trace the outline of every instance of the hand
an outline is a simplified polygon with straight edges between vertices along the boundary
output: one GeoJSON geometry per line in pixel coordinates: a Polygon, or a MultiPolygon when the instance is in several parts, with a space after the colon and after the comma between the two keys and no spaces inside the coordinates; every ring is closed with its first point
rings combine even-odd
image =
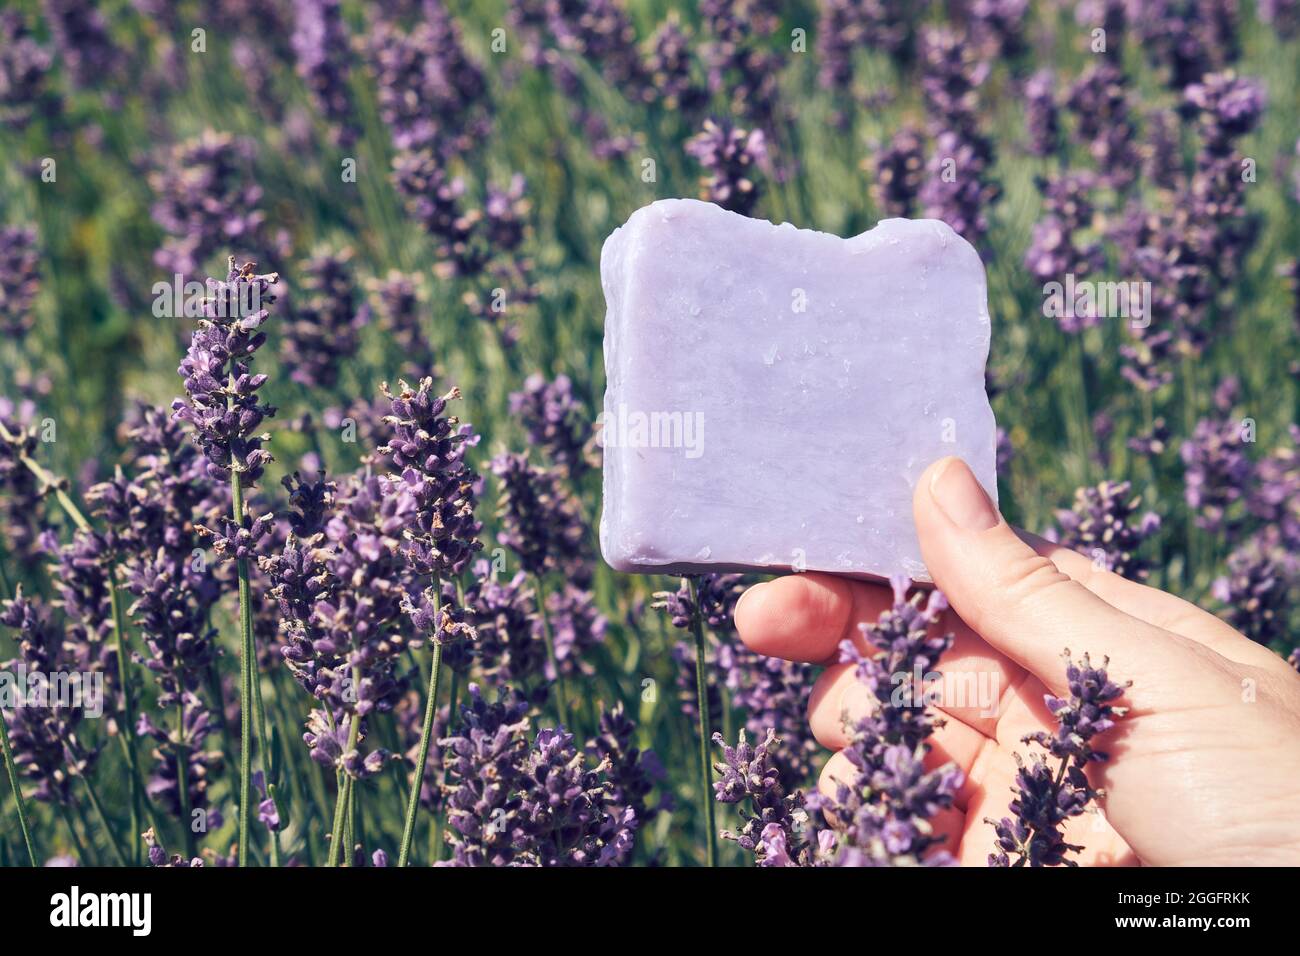
{"type": "MultiPolygon", "coordinates": [[[[1108,658],[1112,680],[1133,682],[1121,702],[1131,710],[1095,746],[1111,755],[1109,762],[1091,765],[1092,784],[1105,790],[1101,813],[1072,818],[1065,839],[1085,847],[1077,860],[1086,865],[1300,865],[1300,677],[1283,659],[1189,602],[1094,567],[1089,558],[1008,526],[962,460],[947,457],[928,468],[915,489],[914,512],[923,558],[951,605],[938,626],[955,634],[954,646],[941,660],[938,692],[947,721],[932,736],[931,767],[953,760],[967,775],[954,807],[935,822],[949,848],[964,865],[985,865],[995,837],[986,819],[1007,816],[1016,766],[1012,753],[1031,754],[1021,737],[1056,726],[1043,701],[1045,693],[1067,696],[1062,651],[1108,658]],[[972,688],[989,690],[989,700],[973,699],[972,688]]],[[[838,751],[848,743],[844,720],[861,716],[868,698],[849,665],[837,663],[842,639],[862,640],[858,624],[871,623],[893,603],[889,587],[807,572],[750,587],[736,608],[735,623],[744,642],[758,653],[827,666],[812,689],[808,712],[811,729],[821,744],[838,751]]],[[[823,770],[822,782],[853,777],[846,757],[836,752],[823,770]]]]}

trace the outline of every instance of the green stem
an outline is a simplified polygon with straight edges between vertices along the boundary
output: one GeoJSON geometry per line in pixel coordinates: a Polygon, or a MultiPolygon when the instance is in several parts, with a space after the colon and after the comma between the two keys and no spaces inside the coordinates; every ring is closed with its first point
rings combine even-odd
{"type": "Polygon", "coordinates": [[[129,679],[126,628],[120,593],[116,583],[117,567],[115,562],[109,571],[112,577],[110,595],[119,682],[122,688],[124,725],[119,734],[127,763],[131,793],[131,832],[133,836],[133,858],[138,865],[141,861],[142,843],[138,838],[141,831],[140,823],[143,794],[134,744],[135,724],[134,707],[129,679]]]}
{"type": "MultiPolygon", "coordinates": [[[[343,845],[347,840],[347,810],[351,800],[353,781],[351,776],[340,769],[340,777],[336,802],[333,827],[327,865],[331,867],[339,866],[343,859],[343,845]]],[[[360,715],[353,714],[350,721],[347,750],[348,754],[355,749],[359,736],[360,715]]],[[[353,687],[359,691],[360,685],[360,670],[354,666],[352,673],[353,687]]]]}
{"type": "MultiPolygon", "coordinates": [[[[255,666],[252,677],[252,686],[254,705],[254,717],[260,760],[268,796],[281,820],[282,828],[286,821],[282,813],[278,793],[278,767],[273,775],[265,709],[261,687],[260,675],[255,666]]],[[[279,830],[269,830],[271,866],[277,868],[281,866],[279,830]]]]}
{"type": "Polygon", "coordinates": [[[434,604],[434,619],[433,649],[427,695],[426,708],[421,736],[409,798],[399,854],[398,868],[406,867],[408,861],[420,800],[420,794],[437,707],[436,700],[441,667],[442,651],[439,629],[441,597],[441,582],[435,574],[432,589],[434,604]]]}
{"type": "Polygon", "coordinates": [[[187,772],[188,757],[185,744],[184,715],[185,717],[183,693],[178,697],[177,708],[177,751],[176,755],[177,773],[178,801],[186,855],[187,860],[192,858],[194,854],[193,826],[190,813],[187,772]]]}
{"type": "Polygon", "coordinates": [[[0,744],[3,748],[4,761],[15,800],[19,822],[30,865],[34,868],[37,864],[30,833],[24,799],[21,791],[16,767],[12,753],[7,727],[2,711],[0,711],[0,744]]]}
{"type": "Polygon", "coordinates": [[[559,670],[554,648],[553,636],[546,607],[546,592],[540,575],[534,573],[533,577],[536,594],[536,602],[543,629],[544,640],[549,666],[555,677],[555,692],[557,716],[560,725],[572,733],[570,723],[564,682],[559,670]]]}
{"type": "Polygon", "coordinates": [[[113,829],[107,819],[101,803],[95,790],[88,777],[79,775],[84,783],[88,797],[97,819],[107,836],[111,848],[119,866],[128,867],[126,857],[119,844],[113,829]]]}
{"type": "MultiPolygon", "coordinates": [[[[437,840],[436,836],[446,831],[448,820],[448,812],[445,802],[442,807],[440,818],[434,822],[431,831],[435,836],[431,857],[435,862],[443,859],[443,850],[446,841],[437,840]]],[[[452,670],[449,692],[449,714],[447,728],[448,737],[452,734],[456,723],[456,716],[459,693],[460,675],[457,671],[452,670]]]]}
{"type": "MultiPolygon", "coordinates": [[[[81,837],[68,811],[68,806],[56,800],[55,802],[71,836],[72,842],[81,865],[90,866],[98,865],[98,856],[92,857],[81,837]]],[[[76,805],[79,813],[81,813],[80,805],[76,805]]],[[[89,835],[89,826],[84,827],[89,835]]],[[[84,813],[82,819],[85,825],[84,813]]]]}
{"type": "MultiPolygon", "coordinates": [[[[246,558],[239,558],[237,562],[238,586],[240,609],[240,699],[241,721],[240,784],[238,833],[238,864],[241,868],[248,864],[251,801],[252,689],[254,658],[250,580],[246,558]]],[[[231,478],[233,518],[237,527],[243,526],[244,506],[241,473],[232,469],[231,478]]]]}
{"type": "Polygon", "coordinates": [[[706,845],[706,862],[708,867],[715,867],[717,850],[716,843],[715,811],[712,798],[711,771],[709,752],[711,741],[709,707],[706,676],[706,649],[702,617],[696,580],[692,577],[687,578],[692,605],[692,624],[696,653],[696,678],[699,748],[699,765],[702,809],[707,830],[706,845]]]}

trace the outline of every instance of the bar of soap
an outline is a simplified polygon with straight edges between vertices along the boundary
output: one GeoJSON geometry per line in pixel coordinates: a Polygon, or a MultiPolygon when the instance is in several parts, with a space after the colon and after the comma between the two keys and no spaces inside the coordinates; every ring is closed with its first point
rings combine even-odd
{"type": "Polygon", "coordinates": [[[600,274],[607,304],[604,349],[607,383],[600,434],[604,452],[601,545],[606,562],[619,571],[680,574],[713,571],[815,570],[870,577],[900,574],[928,582],[912,518],[912,489],[927,465],[947,455],[961,456],[996,502],[995,425],[983,379],[990,335],[984,267],[975,249],[940,220],[888,219],[852,239],[749,218],[697,200],[667,199],[639,209],[603,245],[600,274]]]}

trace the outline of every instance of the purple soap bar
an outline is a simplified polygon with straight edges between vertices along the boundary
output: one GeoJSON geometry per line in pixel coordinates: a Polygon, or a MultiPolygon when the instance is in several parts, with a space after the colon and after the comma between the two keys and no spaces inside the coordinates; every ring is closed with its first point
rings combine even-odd
{"type": "Polygon", "coordinates": [[[927,465],[946,455],[961,456],[996,501],[995,422],[983,385],[990,332],[984,267],[972,246],[941,221],[890,219],[851,239],[740,216],[703,201],[661,200],[635,212],[604,244],[600,269],[607,308],[604,347],[607,382],[601,432],[604,456],[601,544],[606,561],[621,572],[671,573],[737,570],[812,570],[927,580],[912,519],[912,488],[927,465]]]}

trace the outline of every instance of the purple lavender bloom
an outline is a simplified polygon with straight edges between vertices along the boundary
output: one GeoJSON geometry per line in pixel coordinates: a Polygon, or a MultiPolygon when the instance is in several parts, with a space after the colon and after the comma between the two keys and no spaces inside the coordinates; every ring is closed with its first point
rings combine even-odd
{"type": "Polygon", "coordinates": [[[698,112],[707,102],[708,92],[703,83],[695,77],[692,37],[682,25],[676,11],[670,11],[669,15],[657,29],[649,42],[650,51],[645,62],[644,71],[646,78],[643,95],[646,102],[660,102],[666,110],[680,110],[689,116],[698,112]]]}
{"type": "MultiPolygon", "coordinates": [[[[1045,216],[1034,225],[1031,242],[1024,259],[1025,266],[1039,282],[1063,282],[1066,276],[1072,274],[1077,278],[1087,277],[1102,262],[1100,243],[1081,241],[1080,234],[1090,228],[1093,212],[1089,194],[1096,185],[1096,176],[1087,172],[1065,174],[1040,181],[1038,185],[1044,197],[1045,216]]],[[[1095,309],[1080,309],[1078,303],[1057,318],[1062,330],[1068,333],[1076,333],[1099,322],[1095,309]]]]}
{"type": "Polygon", "coordinates": [[[1236,0],[1161,0],[1157,2],[1131,3],[1128,12],[1136,35],[1149,59],[1166,67],[1166,85],[1175,91],[1183,89],[1209,72],[1224,69],[1237,59],[1240,53],[1240,16],[1236,0]]]}
{"type": "Polygon", "coordinates": [[[0,665],[0,670],[12,672],[23,668],[30,679],[26,697],[5,715],[15,764],[19,774],[35,783],[32,794],[37,801],[66,804],[69,800],[72,778],[89,772],[96,758],[96,752],[83,746],[78,739],[76,731],[83,715],[80,702],[69,703],[51,695],[49,683],[36,678],[75,669],[75,663],[65,659],[60,632],[51,624],[49,610],[39,599],[25,597],[21,583],[15,586],[14,598],[3,602],[0,623],[13,630],[18,649],[18,657],[0,665]]]}
{"type": "Polygon", "coordinates": [[[1024,53],[1027,48],[1024,35],[1029,5],[1028,0],[972,0],[968,5],[968,13],[972,38],[979,46],[984,57],[991,59],[1013,59],[1024,53]]]}
{"type": "Polygon", "coordinates": [[[352,253],[349,248],[338,252],[322,251],[311,256],[302,266],[301,293],[292,297],[290,317],[281,323],[283,332],[281,356],[284,365],[290,369],[290,379],[308,388],[333,389],[337,384],[341,362],[355,355],[358,344],[357,331],[366,321],[366,313],[359,309],[350,264],[352,253]]]}
{"type": "Polygon", "coordinates": [[[990,866],[1077,866],[1067,855],[1085,848],[1065,842],[1061,829],[1068,819],[1083,814],[1098,795],[1084,773],[1087,763],[1107,761],[1109,755],[1093,748],[1093,738],[1110,730],[1127,711],[1114,703],[1130,684],[1119,685],[1108,678],[1105,659],[1100,668],[1093,668],[1086,652],[1077,664],[1065,651],[1068,699],[1045,694],[1045,704],[1058,722],[1054,733],[1042,731],[1023,737],[1024,743],[1034,743],[1060,762],[1059,767],[1051,767],[1037,754],[1028,766],[1016,755],[1020,768],[1013,792],[1017,795],[1010,805],[1013,816],[996,821],[985,818],[995,829],[998,851],[989,857],[990,866]]]}
{"type": "Polygon", "coordinates": [[[227,482],[233,469],[241,472],[249,485],[257,480],[272,456],[260,447],[267,437],[255,432],[264,419],[275,414],[275,409],[260,402],[257,393],[269,377],[251,372],[251,359],[268,337],[261,327],[271,315],[265,307],[276,300],[272,291],[279,274],[256,274],[252,262],[237,268],[232,256],[225,282],[210,278],[202,316],[178,373],[184,378],[187,396],[173,401],[174,419],[188,422],[194,429],[193,438],[207,457],[209,477],[227,482]]]}
{"type": "Polygon", "coordinates": [[[728,100],[728,112],[761,128],[770,125],[778,110],[778,80],[786,59],[765,46],[780,25],[780,15],[774,0],[702,0],[699,9],[708,41],[705,46],[705,58],[708,65],[710,89],[716,94],[722,94],[728,100]]]}
{"type": "Polygon", "coordinates": [[[1278,535],[1265,533],[1239,547],[1230,554],[1227,560],[1227,573],[1213,581],[1212,595],[1225,606],[1221,615],[1232,627],[1264,646],[1279,646],[1291,636],[1289,620],[1293,605],[1292,596],[1297,577],[1296,559],[1280,546],[1278,535]]]}
{"type": "MultiPolygon", "coordinates": [[[[464,610],[477,638],[472,642],[458,642],[445,648],[443,660],[446,665],[462,673],[474,667],[488,685],[498,690],[508,684],[515,684],[543,673],[547,666],[547,655],[533,591],[529,588],[527,575],[521,571],[505,582],[494,577],[486,560],[480,559],[473,566],[469,584],[464,588],[464,610]]],[[[450,602],[456,593],[456,587],[449,582],[444,587],[444,602],[450,602]]]]}
{"type": "Polygon", "coordinates": [[[545,5],[548,29],[557,49],[567,55],[584,59],[598,69],[608,83],[623,92],[630,101],[642,99],[646,81],[641,62],[637,53],[635,29],[627,12],[617,0],[547,0],[545,5]]]}
{"type": "Polygon", "coordinates": [[[150,867],[195,868],[200,868],[204,866],[203,860],[198,857],[194,857],[187,861],[182,854],[169,854],[157,836],[155,831],[151,826],[142,836],[146,846],[149,863],[150,867]]]}
{"type": "Polygon", "coordinates": [[[551,630],[557,674],[553,673],[548,662],[546,676],[548,680],[554,680],[559,676],[591,675],[595,672],[585,658],[591,648],[605,641],[607,621],[596,606],[591,592],[567,582],[562,587],[547,595],[546,602],[547,617],[551,630]]]}
{"type": "Polygon", "coordinates": [[[824,863],[837,866],[946,864],[952,861],[946,851],[935,852],[942,839],[935,836],[928,820],[950,805],[965,777],[952,763],[927,772],[922,765],[937,719],[926,709],[926,684],[937,679],[938,658],[952,645],[952,635],[931,633],[948,604],[940,592],[934,591],[923,605],[920,593],[907,599],[908,579],[893,579],[894,603],[874,625],[861,625],[870,650],[863,654],[851,640],[841,643],[842,661],[854,664],[858,677],[875,698],[878,706],[851,727],[851,742],[844,752],[855,771],[853,780],[837,780],[834,797],[816,793],[809,802],[824,824],[836,830],[818,850],[824,863]]]}
{"type": "Polygon", "coordinates": [[[517,555],[525,571],[530,574],[544,574],[552,570],[572,571],[587,561],[587,531],[577,500],[561,487],[557,471],[541,468],[530,463],[527,453],[505,453],[492,461],[491,468],[500,483],[498,514],[502,524],[497,539],[517,555]]]}
{"type": "Polygon", "coordinates": [[[943,220],[956,232],[974,243],[981,243],[988,230],[987,207],[1000,196],[1001,186],[987,179],[987,164],[981,157],[981,147],[964,141],[955,132],[945,131],[937,137],[920,196],[923,216],[943,220]]]}
{"type": "Polygon", "coordinates": [[[1145,580],[1149,572],[1147,563],[1134,552],[1160,528],[1160,517],[1151,511],[1139,516],[1141,496],[1131,494],[1130,482],[1104,481],[1095,486],[1079,488],[1075,494],[1075,501],[1072,510],[1057,510],[1057,519],[1062,529],[1059,541],[1067,546],[1085,552],[1100,567],[1136,581],[1145,580]]]}
{"type": "Polygon", "coordinates": [[[439,1],[424,4],[424,18],[407,32],[391,21],[379,18],[372,23],[364,42],[365,59],[376,82],[380,117],[388,128],[395,149],[400,153],[428,150],[440,160],[462,153],[486,128],[484,107],[487,88],[483,72],[468,56],[462,44],[459,29],[439,1]]]}
{"type": "Polygon", "coordinates": [[[1145,115],[1145,144],[1142,148],[1142,170],[1144,177],[1154,185],[1166,190],[1175,190],[1179,183],[1183,166],[1179,136],[1181,123],[1177,113],[1170,109],[1156,109],[1145,115]]]}
{"type": "Polygon", "coordinates": [[[706,169],[701,181],[701,197],[724,208],[746,215],[751,213],[761,193],[761,188],[754,175],[756,168],[766,160],[766,139],[760,129],[744,130],[725,120],[706,119],[702,130],[688,141],[684,149],[706,169]]]}
{"type": "Polygon", "coordinates": [[[424,378],[415,389],[401,381],[396,396],[383,387],[384,395],[391,401],[392,413],[387,419],[394,429],[393,439],[378,452],[389,456],[399,472],[388,479],[392,488],[411,498],[413,510],[405,535],[408,541],[403,553],[411,569],[419,575],[458,575],[482,543],[477,539],[483,525],[475,519],[474,511],[480,479],[465,461],[465,451],[478,442],[471,428],[445,413],[449,402],[460,398],[460,391],[454,387],[440,397],[434,393],[432,378],[424,378]]]}
{"type": "Polygon", "coordinates": [[[8,554],[25,569],[34,570],[39,566],[43,553],[41,534],[45,527],[43,501],[45,494],[49,491],[23,462],[22,458],[33,458],[38,442],[34,403],[25,400],[17,405],[7,397],[0,396],[0,426],[5,437],[0,442],[0,487],[4,492],[1,505],[5,513],[4,536],[8,554]]]}
{"type": "Polygon", "coordinates": [[[32,305],[40,287],[39,256],[37,234],[33,227],[0,227],[0,332],[5,338],[22,342],[33,327],[35,318],[32,312],[32,305]]]}
{"type": "Polygon", "coordinates": [[[907,217],[914,214],[925,171],[925,146],[921,130],[911,126],[903,126],[895,134],[888,144],[879,151],[874,160],[875,181],[872,188],[875,201],[884,217],[907,217]]]}
{"type": "Polygon", "coordinates": [[[397,347],[402,357],[404,373],[418,380],[427,376],[437,377],[434,353],[424,329],[427,316],[427,305],[422,301],[418,276],[391,269],[384,277],[372,280],[369,285],[373,300],[373,310],[377,316],[380,329],[397,347]]]}
{"type": "Polygon", "coordinates": [[[20,133],[40,112],[52,112],[55,106],[48,102],[50,95],[46,88],[47,78],[53,59],[49,49],[37,42],[29,30],[21,13],[16,10],[0,11],[0,123],[20,133]]]}
{"type": "Polygon", "coordinates": [[[1135,148],[1136,136],[1130,112],[1126,78],[1121,70],[1107,59],[1088,67],[1069,89],[1066,104],[1075,118],[1075,137],[1088,151],[1096,164],[1102,184],[1119,191],[1125,190],[1133,184],[1140,166],[1135,148]]]}
{"type": "Polygon", "coordinates": [[[43,0],[45,16],[62,64],[74,84],[80,88],[90,89],[102,87],[105,78],[118,72],[117,65],[123,62],[123,57],[110,38],[106,19],[93,0],[43,0]]]}
{"type": "Polygon", "coordinates": [[[1043,157],[1054,155],[1060,147],[1060,125],[1059,110],[1056,98],[1056,82],[1054,72],[1048,67],[1035,73],[1025,82],[1024,91],[1025,125],[1028,136],[1028,151],[1032,156],[1043,157]]]}
{"type": "Polygon", "coordinates": [[[1252,464],[1246,455],[1241,423],[1230,419],[1218,420],[1202,419],[1196,424],[1192,437],[1183,442],[1180,453],[1185,466],[1185,502],[1194,511],[1197,526],[1212,531],[1223,531],[1238,520],[1232,512],[1233,505],[1244,497],[1252,475],[1252,464]]]}
{"type": "Polygon", "coordinates": [[[549,461],[561,469],[568,481],[575,483],[583,477],[590,466],[585,449],[590,431],[590,420],[584,407],[573,394],[572,381],[564,374],[550,381],[540,374],[535,373],[526,378],[522,391],[511,393],[509,401],[510,414],[520,420],[531,446],[541,449],[549,461]]]}
{"type": "Polygon", "coordinates": [[[714,733],[713,742],[723,748],[723,759],[713,765],[720,778],[714,783],[715,797],[719,803],[739,805],[743,825],[739,831],[722,831],[721,836],[755,855],[759,866],[792,865],[811,865],[810,850],[803,835],[807,829],[808,818],[800,791],[787,789],[782,783],[783,774],[778,757],[780,742],[773,731],[768,729],[757,746],[751,745],[744,730],[740,730],[736,747],[728,745],[720,733],[714,733]]]}
{"type": "Polygon", "coordinates": [[[1300,426],[1293,424],[1289,427],[1290,445],[1276,447],[1256,463],[1247,501],[1247,507],[1251,515],[1267,527],[1275,529],[1283,544],[1290,552],[1300,554],[1300,426]]]}
{"type": "Polygon", "coordinates": [[[251,169],[256,149],[252,141],[209,130],[174,147],[161,168],[152,172],[148,179],[157,199],[151,210],[154,221],[167,235],[154,257],[155,263],[167,272],[189,277],[200,271],[216,250],[233,245],[246,255],[258,253],[259,234],[265,218],[259,207],[263,191],[252,179],[251,169]]]}
{"type": "Polygon", "coordinates": [[[1300,3],[1295,0],[1260,0],[1257,4],[1257,14],[1261,23],[1267,24],[1280,39],[1289,40],[1300,34],[1300,3]]]}
{"type": "Polygon", "coordinates": [[[454,866],[604,866],[625,863],[632,849],[637,820],[624,792],[617,790],[607,775],[610,769],[608,758],[589,770],[571,735],[560,730],[542,729],[530,747],[527,737],[530,725],[525,702],[511,691],[489,705],[476,685],[470,684],[470,703],[463,708],[457,732],[439,741],[447,770],[446,799],[454,866]]]}
{"type": "Polygon", "coordinates": [[[349,150],[360,136],[354,121],[354,111],[348,86],[351,55],[349,34],[341,10],[339,0],[294,0],[295,24],[291,42],[297,61],[297,70],[310,90],[319,109],[331,125],[331,135],[336,145],[349,150]]]}

